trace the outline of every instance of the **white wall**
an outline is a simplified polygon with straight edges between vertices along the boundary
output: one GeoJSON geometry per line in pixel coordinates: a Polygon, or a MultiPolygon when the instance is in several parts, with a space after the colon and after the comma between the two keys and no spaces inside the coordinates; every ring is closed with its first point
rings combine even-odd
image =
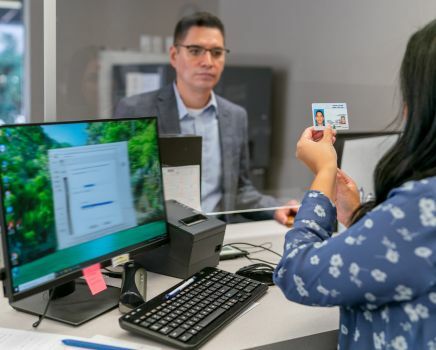
{"type": "MultiPolygon", "coordinates": [[[[175,24],[182,16],[197,11],[206,11],[217,12],[217,0],[56,0],[57,27],[56,40],[56,57],[57,63],[56,72],[57,98],[56,103],[57,119],[73,119],[90,118],[96,115],[97,101],[84,101],[82,94],[76,84],[79,78],[84,75],[86,60],[90,61],[92,56],[96,57],[99,49],[118,50],[139,50],[140,36],[143,34],[164,36],[171,35],[175,24]]],[[[30,121],[43,121],[44,105],[43,28],[43,0],[26,0],[25,5],[29,33],[30,67],[29,106],[28,117],[30,121]]]]}
{"type": "Polygon", "coordinates": [[[219,14],[226,27],[227,45],[232,51],[228,63],[262,64],[271,66],[275,69],[273,132],[273,165],[269,173],[268,188],[280,196],[293,195],[296,189],[309,185],[310,173],[294,158],[295,145],[302,130],[311,123],[310,107],[312,102],[348,102],[351,131],[373,131],[383,129],[395,116],[399,110],[397,82],[400,63],[409,36],[418,28],[436,17],[436,2],[432,0],[369,0],[365,1],[343,0],[318,1],[314,0],[219,0],[219,14]]]}

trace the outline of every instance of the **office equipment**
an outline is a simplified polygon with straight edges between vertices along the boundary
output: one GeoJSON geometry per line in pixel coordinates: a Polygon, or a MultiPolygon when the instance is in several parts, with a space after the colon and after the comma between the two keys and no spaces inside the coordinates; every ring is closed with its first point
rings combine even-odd
{"type": "Polygon", "coordinates": [[[4,125],[0,127],[1,203],[1,225],[6,273],[5,290],[11,305],[15,309],[41,315],[51,297],[47,317],[74,325],[78,325],[118,305],[119,288],[109,288],[93,297],[81,279],[74,282],[84,268],[97,263],[107,265],[112,257],[128,252],[144,251],[164,244],[168,239],[159,153],[156,118],[116,119],[61,123],[4,125]]]}
{"type": "Polygon", "coordinates": [[[167,213],[169,239],[169,243],[161,246],[145,254],[139,254],[133,258],[149,271],[185,279],[205,267],[218,265],[219,259],[219,253],[221,249],[225,231],[226,224],[212,216],[206,216],[195,210],[173,200],[165,201],[167,213]]]}
{"type": "Polygon", "coordinates": [[[119,319],[121,327],[125,329],[177,347],[186,349],[195,348],[202,344],[221,328],[241,313],[256,300],[260,298],[268,289],[267,285],[254,281],[250,279],[214,268],[205,268],[196,274],[187,281],[183,281],[180,285],[159,295],[133,311],[119,319]],[[188,282],[190,283],[172,297],[168,300],[167,296],[188,282]]]}
{"type": "Polygon", "coordinates": [[[86,349],[103,350],[134,350],[131,348],[122,347],[116,346],[108,345],[85,341],[74,339],[63,339],[62,342],[63,344],[68,346],[86,349]]]}
{"type": "Polygon", "coordinates": [[[175,200],[201,212],[201,168],[202,146],[202,137],[194,135],[165,134],[159,136],[159,142],[161,154],[163,179],[164,183],[164,192],[165,200],[175,200]]]}
{"type": "Polygon", "coordinates": [[[132,261],[130,261],[124,264],[122,275],[122,282],[119,303],[119,309],[121,313],[126,313],[144,303],[146,299],[147,274],[145,269],[140,265],[132,261]]]}
{"type": "Polygon", "coordinates": [[[242,276],[249,278],[256,281],[264,283],[268,285],[274,285],[273,278],[274,267],[268,264],[264,263],[258,263],[245,266],[236,271],[236,274],[242,276]]]}
{"type": "Polygon", "coordinates": [[[249,254],[247,251],[233,247],[229,245],[224,245],[226,246],[223,246],[220,252],[220,260],[224,260],[233,259],[246,256],[249,254]]]}
{"type": "Polygon", "coordinates": [[[378,162],[382,157],[396,142],[399,136],[399,132],[371,132],[369,133],[338,133],[335,145],[338,155],[338,164],[340,168],[352,178],[357,184],[361,192],[363,202],[374,197],[373,173],[378,162]]]}
{"type": "Polygon", "coordinates": [[[159,144],[161,155],[162,167],[176,167],[192,165],[196,165],[201,167],[202,153],[202,137],[197,135],[167,134],[159,135],[159,144]]]}

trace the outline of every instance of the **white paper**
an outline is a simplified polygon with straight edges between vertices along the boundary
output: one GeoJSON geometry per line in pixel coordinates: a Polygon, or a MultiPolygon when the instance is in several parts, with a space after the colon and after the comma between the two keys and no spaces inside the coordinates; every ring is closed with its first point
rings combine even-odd
{"type": "Polygon", "coordinates": [[[200,177],[200,165],[188,165],[190,166],[166,167],[162,168],[164,187],[164,195],[166,201],[172,199],[184,204],[198,211],[201,211],[200,177]]]}
{"type": "Polygon", "coordinates": [[[159,347],[151,346],[117,339],[101,335],[96,335],[90,338],[77,337],[68,335],[49,333],[45,333],[34,330],[30,331],[20,330],[0,327],[0,349],[15,350],[38,350],[42,349],[59,350],[73,349],[71,346],[67,346],[62,343],[62,339],[74,339],[101,344],[117,346],[129,348],[137,350],[159,350],[159,347]]]}
{"type": "Polygon", "coordinates": [[[62,339],[78,339],[86,341],[88,339],[76,337],[57,334],[43,333],[36,331],[28,331],[5,328],[0,328],[0,349],[17,350],[38,350],[42,349],[61,350],[70,349],[72,348],[64,345],[63,346],[62,339]]]}
{"type": "Polygon", "coordinates": [[[126,97],[134,95],[141,93],[144,93],[156,90],[160,88],[160,75],[157,73],[143,73],[134,72],[126,74],[126,97]]]}
{"type": "Polygon", "coordinates": [[[95,335],[89,339],[92,341],[101,344],[116,346],[130,348],[137,350],[157,350],[161,349],[161,348],[153,346],[127,341],[121,340],[114,338],[102,335],[95,335]]]}

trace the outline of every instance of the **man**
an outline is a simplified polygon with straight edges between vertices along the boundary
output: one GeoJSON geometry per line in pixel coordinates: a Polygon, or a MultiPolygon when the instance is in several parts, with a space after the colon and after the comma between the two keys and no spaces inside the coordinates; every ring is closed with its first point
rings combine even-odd
{"type": "MultiPolygon", "coordinates": [[[[176,82],[156,91],[137,95],[123,99],[117,107],[114,117],[158,116],[160,134],[171,133],[194,134],[202,136],[202,210],[206,212],[253,208],[274,207],[280,205],[273,197],[262,195],[254,187],[249,178],[249,164],[247,134],[247,114],[243,108],[214,94],[213,89],[219,81],[224,68],[226,55],[229,51],[224,47],[225,33],[223,24],[218,18],[208,13],[196,13],[180,19],[175,28],[173,45],[170,49],[170,62],[176,72],[176,82]]],[[[274,217],[282,223],[286,222],[289,209],[282,209],[275,212],[274,217]]]]}

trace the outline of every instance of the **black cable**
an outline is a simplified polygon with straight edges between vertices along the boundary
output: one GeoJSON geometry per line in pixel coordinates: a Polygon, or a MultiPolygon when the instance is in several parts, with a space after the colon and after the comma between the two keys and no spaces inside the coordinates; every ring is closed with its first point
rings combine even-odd
{"type": "Polygon", "coordinates": [[[50,289],[49,292],[49,298],[47,302],[46,306],[43,313],[40,315],[39,316],[38,320],[32,324],[33,329],[34,328],[37,328],[42,321],[45,317],[48,310],[48,308],[54,294],[54,289],[50,289]]]}
{"type": "Polygon", "coordinates": [[[112,278],[122,278],[122,272],[114,271],[107,268],[104,268],[105,271],[101,272],[105,275],[112,278]]]}
{"type": "Polygon", "coordinates": [[[256,258],[251,258],[248,256],[244,256],[250,261],[260,261],[260,262],[275,266],[277,266],[278,263],[275,263],[267,261],[262,259],[256,258]]]}
{"type": "MultiPolygon", "coordinates": [[[[258,246],[262,248],[258,250],[251,251],[249,252],[254,254],[260,252],[261,252],[269,248],[269,250],[272,246],[272,243],[270,242],[266,242],[261,244],[258,246]],[[269,246],[266,246],[267,245],[269,246]]],[[[245,248],[247,249],[256,248],[254,247],[247,247],[249,248],[245,248]]]]}
{"type": "MultiPolygon", "coordinates": [[[[242,242],[233,242],[231,243],[225,244],[229,246],[238,245],[247,245],[252,247],[259,248],[263,250],[266,250],[280,257],[280,258],[283,256],[278,253],[274,251],[271,249],[265,247],[261,245],[255,245],[250,243],[242,242]]],[[[233,247],[237,249],[239,248],[235,247],[233,247]]]]}

